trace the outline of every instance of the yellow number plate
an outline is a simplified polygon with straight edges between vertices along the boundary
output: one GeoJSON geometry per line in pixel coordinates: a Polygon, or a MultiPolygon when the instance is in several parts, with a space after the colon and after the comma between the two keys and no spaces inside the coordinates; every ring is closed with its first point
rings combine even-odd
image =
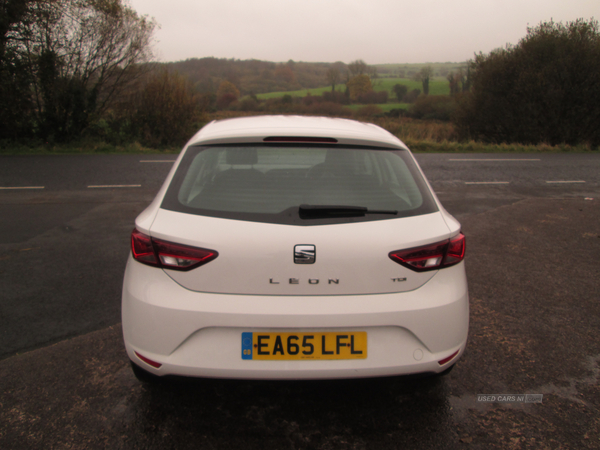
{"type": "Polygon", "coordinates": [[[242,359],[251,360],[327,360],[350,359],[367,359],[367,332],[318,332],[304,333],[252,332],[242,332],[242,359]]]}

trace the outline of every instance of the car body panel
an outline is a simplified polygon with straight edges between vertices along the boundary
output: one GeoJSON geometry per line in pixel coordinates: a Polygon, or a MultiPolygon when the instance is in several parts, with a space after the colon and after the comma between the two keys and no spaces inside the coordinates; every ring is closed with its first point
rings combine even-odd
{"type": "Polygon", "coordinates": [[[279,296],[211,294],[188,291],[177,285],[166,273],[138,263],[130,257],[126,271],[123,293],[123,321],[131,325],[124,328],[126,346],[130,357],[136,361],[134,350],[163,365],[160,369],[143,367],[156,375],[178,374],[182,375],[235,378],[311,378],[352,377],[352,373],[341,374],[352,366],[357,369],[355,376],[375,376],[442,371],[442,366],[435,362],[465,347],[468,331],[468,294],[463,263],[439,271],[420,289],[406,293],[341,296],[279,296]],[[290,330],[307,331],[316,330],[367,331],[369,343],[368,360],[316,361],[241,361],[241,333],[264,330],[290,330]],[[414,354],[419,349],[424,355],[421,361],[415,360],[414,354]],[[310,363],[302,374],[296,372],[304,363],[310,363]]]}
{"type": "Polygon", "coordinates": [[[151,236],[159,239],[178,242],[186,245],[216,250],[220,254],[218,258],[205,266],[189,271],[166,270],[170,277],[187,289],[203,292],[261,295],[356,295],[409,291],[419,288],[433,276],[432,272],[417,273],[398,264],[387,257],[389,252],[400,249],[417,247],[454,237],[457,233],[449,230],[440,212],[425,215],[398,219],[305,227],[289,225],[259,223],[191,215],[160,209],[151,228],[151,236]],[[294,259],[294,247],[300,244],[315,245],[316,259],[313,264],[295,264],[294,259]]]}

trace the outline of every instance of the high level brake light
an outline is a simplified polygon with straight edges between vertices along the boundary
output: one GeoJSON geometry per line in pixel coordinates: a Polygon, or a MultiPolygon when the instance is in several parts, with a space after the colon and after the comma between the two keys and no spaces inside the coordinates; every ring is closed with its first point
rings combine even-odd
{"type": "Polygon", "coordinates": [[[219,255],[217,251],[187,246],[152,238],[134,229],[131,236],[131,242],[132,254],[135,260],[148,265],[170,269],[185,271],[198,267],[211,261],[219,255]]]}
{"type": "Polygon", "coordinates": [[[336,143],[339,141],[335,138],[321,137],[291,136],[273,136],[269,137],[266,137],[262,140],[265,142],[275,142],[298,143],[306,143],[304,142],[313,143],[336,143]]]}
{"type": "Polygon", "coordinates": [[[425,246],[410,249],[393,251],[389,253],[389,257],[395,262],[415,271],[420,272],[438,269],[456,264],[464,259],[466,247],[465,237],[461,232],[459,235],[451,239],[425,246]]]}

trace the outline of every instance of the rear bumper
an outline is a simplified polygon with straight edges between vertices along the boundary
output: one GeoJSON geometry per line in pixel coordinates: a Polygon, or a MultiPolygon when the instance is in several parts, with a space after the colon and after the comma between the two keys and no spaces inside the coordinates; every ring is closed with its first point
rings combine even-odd
{"type": "Polygon", "coordinates": [[[265,296],[217,294],[193,292],[180,286],[161,270],[138,263],[130,257],[125,275],[122,300],[123,326],[125,345],[131,360],[149,372],[160,376],[169,375],[227,378],[284,379],[311,379],[368,377],[442,372],[457,361],[464,351],[468,334],[469,314],[468,295],[464,263],[441,270],[427,283],[417,290],[405,293],[349,296],[265,296]],[[366,331],[368,338],[368,358],[352,360],[282,361],[243,360],[241,356],[241,333],[261,331],[366,331]],[[157,370],[139,359],[135,352],[161,364],[157,370]],[[438,362],[456,352],[456,356],[442,366],[438,362]]]}

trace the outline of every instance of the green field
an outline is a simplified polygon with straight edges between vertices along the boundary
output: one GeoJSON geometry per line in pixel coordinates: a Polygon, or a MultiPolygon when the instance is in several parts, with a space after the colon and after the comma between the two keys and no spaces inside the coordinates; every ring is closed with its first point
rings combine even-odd
{"type": "MultiPolygon", "coordinates": [[[[394,84],[403,84],[407,86],[410,91],[417,89],[422,90],[422,82],[404,78],[380,78],[373,81],[373,90],[380,91],[388,90],[390,101],[395,100],[395,96],[392,91],[394,84]]],[[[266,99],[279,98],[285,95],[289,95],[293,97],[303,97],[310,93],[310,95],[319,96],[331,90],[331,85],[323,87],[293,91],[285,91],[257,94],[257,98],[262,100],[266,99]]],[[[430,95],[449,95],[449,83],[445,78],[437,77],[430,80],[430,95]]],[[[340,84],[336,86],[336,91],[344,92],[345,88],[345,84],[340,84]]]]}
{"type": "MultiPolygon", "coordinates": [[[[310,95],[321,96],[325,92],[331,92],[331,86],[327,86],[323,87],[309,89],[305,89],[294,91],[284,91],[259,94],[256,95],[257,98],[262,100],[267,99],[283,97],[285,95],[289,95],[295,97],[303,97],[310,93],[310,95]]],[[[341,84],[336,86],[336,91],[344,92],[345,88],[345,84],[341,84]]]]}
{"type": "MultiPolygon", "coordinates": [[[[378,78],[373,83],[373,87],[375,91],[379,91],[386,90],[390,92],[390,100],[395,97],[392,90],[395,84],[402,84],[407,86],[409,91],[416,89],[422,90],[422,82],[404,78],[378,78]]],[[[429,89],[429,95],[450,95],[449,83],[445,78],[435,77],[430,80],[429,89]]]]}

